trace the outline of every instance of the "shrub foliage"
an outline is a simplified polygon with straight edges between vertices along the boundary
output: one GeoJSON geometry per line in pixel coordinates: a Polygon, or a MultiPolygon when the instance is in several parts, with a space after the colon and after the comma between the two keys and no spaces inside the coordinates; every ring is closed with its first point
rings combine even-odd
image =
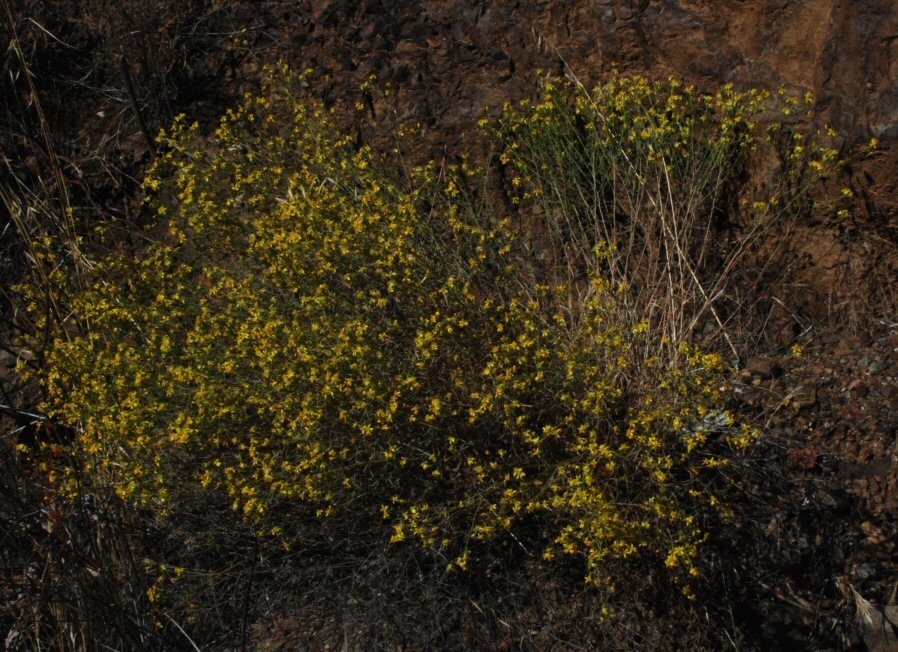
{"type": "Polygon", "coordinates": [[[195,490],[222,491],[258,528],[290,542],[292,504],[312,505],[325,528],[348,518],[382,525],[383,537],[417,542],[461,570],[478,544],[509,535],[543,555],[573,554],[587,561],[588,580],[608,585],[622,560],[649,561],[681,578],[696,573],[696,552],[706,536],[702,523],[721,501],[728,457],[748,446],[756,433],[733,424],[722,408],[724,359],[695,347],[688,324],[709,308],[704,270],[708,244],[695,234],[713,231],[728,169],[754,146],[751,117],[761,106],[760,96],[729,91],[714,98],[634,80],[585,94],[575,88],[550,88],[542,104],[507,112],[498,129],[520,198],[534,218],[515,227],[476,192],[484,173],[467,168],[429,165],[392,177],[372,152],[340,134],[323,107],[297,98],[297,80],[276,73],[264,91],[224,118],[211,137],[180,121],[162,138],[162,154],[146,182],[153,219],[128,252],[106,254],[93,267],[89,287],[70,289],[70,310],[80,326],[59,332],[49,354],[45,379],[57,416],[83,428],[79,454],[92,472],[112,478],[123,496],[160,509],[176,509],[178,497],[195,490]],[[683,290],[657,299],[668,280],[683,290]],[[552,254],[533,253],[540,241],[552,254]]]}

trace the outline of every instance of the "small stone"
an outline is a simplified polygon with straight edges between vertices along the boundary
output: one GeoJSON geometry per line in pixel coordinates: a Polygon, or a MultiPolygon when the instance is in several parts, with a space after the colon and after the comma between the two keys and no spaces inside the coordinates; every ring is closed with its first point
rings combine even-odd
{"type": "Polygon", "coordinates": [[[867,562],[859,565],[855,570],[854,574],[858,579],[863,580],[873,577],[877,574],[877,569],[875,565],[871,563],[867,562]]]}
{"type": "Polygon", "coordinates": [[[834,356],[842,358],[846,357],[853,352],[853,348],[848,340],[842,338],[836,345],[833,351],[834,356]]]}
{"type": "Polygon", "coordinates": [[[832,494],[826,491],[820,490],[817,495],[818,502],[822,505],[833,510],[839,506],[839,502],[836,497],[832,494]]]}
{"type": "Polygon", "coordinates": [[[868,541],[873,544],[881,544],[888,538],[884,532],[870,521],[864,521],[860,526],[860,528],[866,536],[868,541]]]}
{"type": "Polygon", "coordinates": [[[818,451],[813,448],[796,448],[788,451],[787,455],[791,463],[795,466],[810,470],[817,466],[820,456],[818,451]]]}
{"type": "Polygon", "coordinates": [[[763,379],[768,379],[780,375],[782,371],[782,368],[777,361],[765,356],[757,356],[750,359],[746,365],[745,370],[753,376],[763,379]]]}
{"type": "Polygon", "coordinates": [[[792,404],[796,410],[804,409],[815,405],[817,401],[817,391],[815,385],[802,385],[792,393],[792,404]]]}
{"type": "Polygon", "coordinates": [[[883,397],[891,403],[898,402],[898,386],[892,384],[885,386],[882,390],[883,397]]]}

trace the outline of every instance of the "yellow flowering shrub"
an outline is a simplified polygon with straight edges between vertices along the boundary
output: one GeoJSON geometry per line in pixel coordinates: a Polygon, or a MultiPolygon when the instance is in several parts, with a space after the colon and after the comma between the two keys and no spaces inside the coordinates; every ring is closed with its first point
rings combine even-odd
{"type": "MultiPolygon", "coordinates": [[[[528,251],[533,234],[494,217],[471,189],[481,183],[481,172],[433,165],[414,170],[406,178],[390,177],[375,154],[339,133],[324,108],[295,98],[297,84],[277,74],[259,96],[249,98],[208,137],[181,120],[161,139],[162,154],[146,181],[154,221],[137,237],[132,251],[107,254],[93,266],[91,285],[72,289],[70,311],[83,327],[58,334],[48,355],[45,380],[58,417],[84,428],[79,451],[90,471],[113,479],[123,497],[163,509],[184,486],[227,493],[240,511],[263,531],[290,539],[290,504],[312,505],[326,528],[340,515],[382,525],[385,538],[414,541],[444,557],[447,566],[464,569],[477,544],[505,535],[528,536],[546,558],[568,553],[586,559],[589,581],[607,583],[623,560],[651,560],[682,578],[694,572],[705,517],[721,498],[719,481],[729,455],[748,447],[757,433],[737,426],[721,407],[725,367],[722,357],[655,332],[648,316],[635,322],[628,307],[633,290],[606,269],[615,249],[612,240],[590,242],[589,250],[562,249],[549,263],[528,251]],[[580,266],[585,255],[591,261],[582,274],[552,272],[580,266]]],[[[673,148],[695,148],[679,133],[656,136],[673,148]]],[[[719,128],[736,142],[745,135],[723,125],[719,128]]]]}

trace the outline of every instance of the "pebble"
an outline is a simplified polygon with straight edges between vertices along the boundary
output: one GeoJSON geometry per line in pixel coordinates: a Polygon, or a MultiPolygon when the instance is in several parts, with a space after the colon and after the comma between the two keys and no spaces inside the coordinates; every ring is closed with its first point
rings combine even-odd
{"type": "Polygon", "coordinates": [[[854,572],[855,577],[861,580],[872,578],[877,574],[877,567],[872,563],[866,562],[868,563],[863,563],[857,566],[854,572]]]}

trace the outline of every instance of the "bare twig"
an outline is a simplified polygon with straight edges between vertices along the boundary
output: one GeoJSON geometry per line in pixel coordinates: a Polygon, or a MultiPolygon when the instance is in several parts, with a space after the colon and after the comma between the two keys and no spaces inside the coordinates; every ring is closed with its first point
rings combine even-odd
{"type": "Polygon", "coordinates": [[[126,87],[131,107],[143,135],[149,151],[155,156],[156,150],[155,143],[147,125],[141,112],[130,70],[130,65],[126,56],[122,54],[119,60],[120,68],[126,87]]]}

